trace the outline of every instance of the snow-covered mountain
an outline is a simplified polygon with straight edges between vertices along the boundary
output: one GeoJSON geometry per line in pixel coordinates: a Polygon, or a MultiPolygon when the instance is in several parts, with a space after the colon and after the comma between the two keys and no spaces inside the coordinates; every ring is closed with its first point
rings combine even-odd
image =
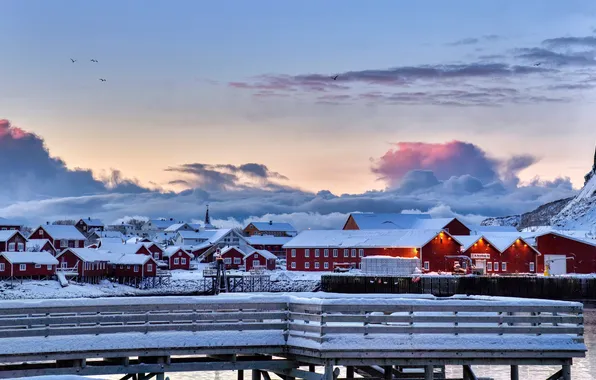
{"type": "Polygon", "coordinates": [[[590,231],[596,229],[596,174],[596,167],[593,167],[592,171],[586,175],[586,182],[580,193],[573,199],[556,215],[551,219],[551,225],[567,229],[584,230],[590,231]]]}
{"type": "Polygon", "coordinates": [[[572,197],[547,203],[532,211],[521,214],[508,216],[488,218],[481,222],[481,225],[488,226],[514,226],[520,230],[528,227],[550,225],[551,223],[551,219],[561,211],[574,198],[572,197]]]}

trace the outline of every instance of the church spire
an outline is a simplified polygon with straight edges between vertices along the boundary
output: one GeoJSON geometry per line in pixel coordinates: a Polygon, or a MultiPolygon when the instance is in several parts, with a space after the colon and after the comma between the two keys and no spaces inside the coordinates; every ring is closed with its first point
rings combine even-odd
{"type": "Polygon", "coordinates": [[[206,211],[204,224],[204,228],[209,229],[214,229],[215,227],[211,224],[210,220],[209,209],[209,205],[206,205],[206,211]]]}

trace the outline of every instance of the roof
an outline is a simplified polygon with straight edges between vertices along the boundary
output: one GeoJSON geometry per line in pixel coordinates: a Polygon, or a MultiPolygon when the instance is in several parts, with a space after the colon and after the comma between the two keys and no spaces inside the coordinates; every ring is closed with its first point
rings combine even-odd
{"type": "Polygon", "coordinates": [[[379,230],[307,230],[300,233],[284,246],[284,248],[310,248],[324,247],[366,248],[385,247],[400,248],[419,248],[424,246],[440,233],[440,230],[389,229],[381,229],[379,230]]]}
{"type": "MultiPolygon", "coordinates": [[[[43,225],[39,227],[44,229],[53,239],[62,240],[85,240],[85,236],[73,225],[43,225]]],[[[30,236],[31,240],[35,238],[34,236],[30,236]]]]}
{"type": "Polygon", "coordinates": [[[190,228],[194,230],[198,230],[200,229],[198,224],[180,223],[176,223],[169,226],[169,227],[164,230],[164,232],[176,232],[181,229],[186,227],[190,228]]]}
{"type": "Polygon", "coordinates": [[[462,250],[467,250],[475,244],[478,240],[484,239],[498,251],[502,253],[510,247],[519,239],[528,245],[531,249],[540,254],[530,243],[527,238],[525,238],[518,233],[516,234],[484,234],[482,235],[452,236],[462,244],[462,250]]]}
{"type": "Polygon", "coordinates": [[[41,249],[42,248],[47,244],[49,243],[52,248],[54,247],[48,239],[30,239],[27,245],[27,250],[33,249],[32,250],[32,251],[36,251],[33,248],[41,249]]]}
{"type": "Polygon", "coordinates": [[[106,231],[95,231],[94,233],[100,238],[117,238],[121,240],[124,240],[125,236],[119,231],[108,230],[106,231]]]}
{"type": "Polygon", "coordinates": [[[192,245],[183,245],[182,248],[190,252],[206,248],[211,247],[213,244],[209,242],[202,242],[204,243],[200,243],[192,245]]]}
{"type": "Polygon", "coordinates": [[[0,241],[2,242],[6,242],[16,234],[18,233],[21,234],[18,230],[0,230],[0,241]]]}
{"type": "Polygon", "coordinates": [[[83,218],[79,220],[82,221],[88,226],[91,227],[103,227],[104,225],[104,224],[100,219],[88,218],[83,218]]]}
{"type": "Polygon", "coordinates": [[[435,229],[439,230],[444,228],[450,223],[458,219],[454,218],[434,218],[428,219],[425,218],[421,219],[415,220],[412,226],[413,229],[435,229]]]}
{"type": "Polygon", "coordinates": [[[289,223],[267,222],[250,222],[255,227],[260,231],[274,231],[293,232],[298,231],[289,223]]]}
{"type": "Polygon", "coordinates": [[[164,220],[160,219],[150,219],[150,220],[146,222],[146,224],[150,223],[151,227],[154,227],[158,229],[165,229],[175,223],[173,220],[168,219],[164,220]]]}
{"type": "Polygon", "coordinates": [[[98,242],[102,244],[100,245],[107,244],[122,244],[123,242],[123,240],[118,238],[100,238],[98,242]]]}
{"type": "Polygon", "coordinates": [[[246,237],[245,240],[251,245],[284,245],[292,239],[291,237],[280,237],[269,235],[255,235],[250,237],[246,237]]]}
{"type": "Polygon", "coordinates": [[[56,256],[58,257],[62,256],[65,252],[70,251],[80,258],[82,260],[86,262],[90,262],[101,261],[110,262],[110,255],[106,255],[106,251],[102,250],[87,248],[68,248],[61,253],[56,256]]]}
{"type": "Polygon", "coordinates": [[[23,223],[17,221],[12,219],[2,218],[0,216],[0,226],[23,226],[23,223]]]}
{"type": "MultiPolygon", "coordinates": [[[[227,228],[229,229],[223,229],[203,230],[198,232],[192,231],[178,231],[178,234],[184,239],[200,240],[203,239],[212,244],[216,243],[234,230],[227,228]]],[[[243,239],[245,238],[238,235],[237,236],[243,239]]]]}
{"type": "Polygon", "coordinates": [[[192,256],[192,255],[185,250],[180,246],[168,246],[164,251],[163,256],[165,257],[169,257],[181,250],[189,256],[193,257],[192,256]]]}
{"type": "Polygon", "coordinates": [[[152,257],[147,255],[129,254],[125,254],[121,256],[116,260],[112,262],[115,264],[128,265],[142,265],[146,263],[150,260],[155,261],[152,257]]]}
{"type": "Polygon", "coordinates": [[[143,245],[148,249],[151,248],[153,246],[157,247],[159,250],[163,252],[164,250],[164,249],[154,242],[142,242],[144,243],[139,243],[143,245]]]}
{"type": "Polygon", "coordinates": [[[243,254],[247,254],[246,253],[244,250],[237,246],[227,246],[220,250],[220,254],[223,255],[228,252],[232,250],[235,250],[243,254]]]}
{"type": "Polygon", "coordinates": [[[468,226],[471,230],[476,232],[476,234],[481,234],[485,232],[510,232],[519,233],[519,232],[515,227],[511,226],[491,226],[473,225],[468,226]]]}
{"type": "Polygon", "coordinates": [[[349,215],[351,216],[361,230],[368,229],[409,229],[413,228],[414,224],[421,219],[431,219],[430,214],[414,214],[392,213],[353,213],[349,215]]]}
{"type": "Polygon", "coordinates": [[[590,245],[596,246],[596,236],[589,231],[577,230],[553,230],[548,231],[544,231],[535,235],[535,237],[543,236],[548,234],[552,234],[556,235],[590,245]]]}
{"type": "Polygon", "coordinates": [[[145,247],[143,243],[102,243],[99,249],[106,251],[114,253],[129,254],[136,254],[140,248],[145,247]]]}
{"type": "Polygon", "coordinates": [[[47,252],[1,252],[0,256],[4,256],[9,262],[13,264],[30,263],[46,265],[57,265],[58,261],[51,253],[47,252]]]}
{"type": "Polygon", "coordinates": [[[267,250],[258,250],[252,249],[245,253],[245,257],[251,256],[252,255],[256,253],[260,254],[262,256],[267,259],[277,259],[277,256],[276,256],[269,251],[267,250]]]}

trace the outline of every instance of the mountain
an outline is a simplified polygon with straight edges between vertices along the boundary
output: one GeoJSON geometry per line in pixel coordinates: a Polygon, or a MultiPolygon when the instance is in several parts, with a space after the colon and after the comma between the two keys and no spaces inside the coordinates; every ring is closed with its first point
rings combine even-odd
{"type": "Polygon", "coordinates": [[[537,226],[551,225],[551,219],[562,211],[574,198],[570,197],[545,204],[532,211],[521,214],[501,217],[493,217],[482,220],[481,225],[488,226],[513,226],[520,230],[526,228],[526,227],[537,226]]]}
{"type": "Polygon", "coordinates": [[[592,230],[596,228],[596,162],[591,172],[586,175],[586,182],[581,192],[556,215],[551,220],[552,225],[566,229],[571,229],[592,230]]]}

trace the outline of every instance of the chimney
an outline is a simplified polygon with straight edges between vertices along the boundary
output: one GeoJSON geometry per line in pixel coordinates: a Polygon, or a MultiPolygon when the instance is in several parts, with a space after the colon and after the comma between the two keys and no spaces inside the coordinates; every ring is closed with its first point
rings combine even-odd
{"type": "Polygon", "coordinates": [[[88,218],[89,222],[91,219],[89,216],[88,218]]]}
{"type": "Polygon", "coordinates": [[[270,219],[269,224],[270,225],[272,225],[272,221],[270,219]]]}
{"type": "Polygon", "coordinates": [[[50,222],[48,221],[45,223],[48,225],[50,225],[50,222]]]}
{"type": "Polygon", "coordinates": [[[173,221],[173,218],[170,218],[170,221],[173,221]]]}

